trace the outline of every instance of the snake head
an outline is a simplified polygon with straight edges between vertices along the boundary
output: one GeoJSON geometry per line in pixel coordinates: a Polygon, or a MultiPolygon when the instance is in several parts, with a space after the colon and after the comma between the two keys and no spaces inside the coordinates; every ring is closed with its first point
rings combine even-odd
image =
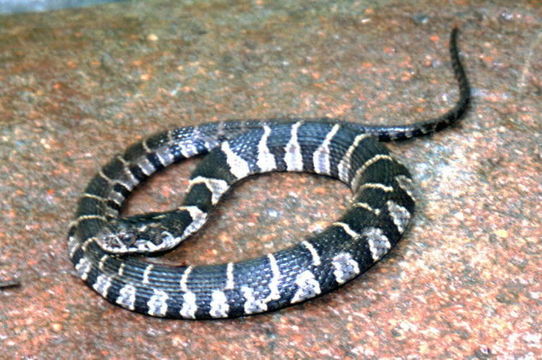
{"type": "Polygon", "coordinates": [[[142,254],[160,252],[173,248],[182,240],[174,236],[168,229],[167,224],[163,223],[158,215],[149,214],[113,220],[104,227],[96,236],[98,245],[104,250],[111,253],[120,254],[138,253],[142,254]]]}
{"type": "Polygon", "coordinates": [[[124,254],[137,253],[141,254],[158,253],[166,251],[175,247],[183,240],[199,229],[206,220],[206,213],[193,206],[180,207],[175,211],[160,213],[151,213],[123,218],[114,219],[105,225],[96,236],[98,245],[105,251],[117,254],[124,254]]]}

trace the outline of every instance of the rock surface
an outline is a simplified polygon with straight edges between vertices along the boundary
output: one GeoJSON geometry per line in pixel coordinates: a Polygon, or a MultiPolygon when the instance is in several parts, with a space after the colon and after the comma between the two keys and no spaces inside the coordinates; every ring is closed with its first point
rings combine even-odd
{"type": "MultiPolygon", "coordinates": [[[[237,1],[164,1],[128,2],[37,14],[0,15],[0,282],[18,278],[22,286],[0,289],[0,358],[65,359],[99,358],[222,359],[533,359],[542,358],[542,227],[542,150],[542,6],[534,0],[485,2],[481,7],[469,1],[237,1]],[[447,40],[453,24],[461,27],[460,45],[474,90],[474,105],[460,126],[428,138],[390,145],[411,169],[419,188],[419,208],[412,228],[392,253],[370,271],[332,294],[274,313],[226,321],[170,321],[146,317],[112,306],[77,279],[66,253],[66,234],[79,194],[98,167],[129,144],[162,129],[230,118],[265,118],[283,116],[330,116],[375,124],[404,123],[435,116],[451,106],[458,93],[449,66],[447,40]]],[[[292,174],[275,174],[247,180],[227,197],[204,230],[164,258],[168,261],[198,264],[242,259],[285,247],[331,222],[347,206],[349,195],[345,186],[324,178],[292,174]]],[[[194,160],[172,168],[152,178],[133,195],[126,213],[168,209],[181,201],[194,160]]]]}

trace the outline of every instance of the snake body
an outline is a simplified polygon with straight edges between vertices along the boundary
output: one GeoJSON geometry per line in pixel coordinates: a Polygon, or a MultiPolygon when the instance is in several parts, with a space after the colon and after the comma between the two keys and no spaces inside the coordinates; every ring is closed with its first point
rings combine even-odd
{"type": "Polygon", "coordinates": [[[459,83],[460,97],[454,107],[441,117],[409,125],[391,126],[370,126],[327,118],[305,119],[246,120],[209,123],[162,132],[133,145],[105,165],[90,182],[80,199],[75,218],[70,227],[68,239],[69,255],[79,277],[107,300],[124,308],[151,316],[192,319],[229,318],[275,310],[329,292],[364,272],[387,253],[399,240],[409,225],[415,206],[412,181],[408,170],[389,153],[381,141],[408,139],[436,132],[458,121],[467,110],[470,98],[469,84],[459,58],[457,46],[457,29],[453,29],[450,40],[450,51],[454,73],[459,83]],[[234,183],[251,175],[273,171],[310,172],[335,178],[347,184],[353,192],[353,204],[344,215],[319,234],[313,235],[286,249],[241,262],[198,266],[174,266],[145,262],[140,255],[170,250],[202,226],[211,210],[234,183]],[[119,214],[124,201],[134,188],[152,174],[174,163],[200,154],[207,154],[191,176],[189,190],[182,206],[172,211],[121,218],[119,214]]]}

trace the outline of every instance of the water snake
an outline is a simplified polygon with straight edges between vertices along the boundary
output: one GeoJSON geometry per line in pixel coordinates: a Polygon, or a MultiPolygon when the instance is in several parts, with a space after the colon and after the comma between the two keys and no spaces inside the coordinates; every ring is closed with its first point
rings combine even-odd
{"type": "Polygon", "coordinates": [[[80,198],[75,218],[70,227],[68,239],[69,256],[75,266],[78,276],[97,292],[111,302],[133,311],[159,317],[197,319],[234,317],[275,310],[329,292],[364,272],[387,253],[399,240],[409,225],[415,206],[412,181],[408,170],[391,155],[382,142],[408,139],[425,135],[444,129],[460,120],[467,110],[470,100],[469,84],[458,54],[457,41],[458,29],[453,29],[450,39],[451,62],[459,87],[459,99],[451,110],[440,117],[407,125],[373,126],[327,118],[301,119],[242,120],[206,123],[196,126],[183,127],[159,133],[131,146],[122,154],[116,156],[97,173],[80,198]],[[234,183],[251,175],[274,171],[310,172],[335,178],[347,184],[353,192],[352,205],[343,216],[320,233],[308,237],[291,247],[259,257],[239,262],[198,266],[161,265],[143,261],[141,255],[173,249],[202,226],[213,208],[234,183]],[[174,163],[201,154],[206,155],[191,176],[189,190],[182,205],[172,211],[124,217],[119,215],[124,201],[136,186],[154,173],[174,163]]]}

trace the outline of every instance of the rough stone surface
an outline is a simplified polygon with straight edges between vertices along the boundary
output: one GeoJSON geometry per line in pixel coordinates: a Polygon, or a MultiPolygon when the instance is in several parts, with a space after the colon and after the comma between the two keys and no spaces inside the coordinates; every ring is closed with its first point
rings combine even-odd
{"type": "MultiPolygon", "coordinates": [[[[469,0],[405,1],[165,1],[119,3],[89,8],[0,17],[0,281],[19,279],[21,287],[0,289],[0,358],[55,359],[109,358],[222,359],[538,359],[542,358],[542,224],[542,148],[542,6],[535,0],[478,2],[469,0]],[[168,321],[138,315],[109,304],[78,280],[66,253],[66,231],[81,190],[100,165],[134,141],[161,129],[229,118],[266,118],[280,116],[332,116],[375,124],[405,123],[439,114],[451,105],[458,94],[448,64],[447,39],[453,24],[461,26],[461,47],[474,90],[474,106],[462,125],[431,137],[391,146],[411,168],[419,188],[420,205],[412,229],[393,252],[370,271],[332,294],[274,313],[227,321],[168,321]]],[[[292,174],[260,176],[245,182],[228,196],[204,230],[164,259],[181,263],[203,263],[242,259],[279,249],[328,224],[347,206],[349,193],[343,185],[323,178],[292,174]]],[[[127,213],[167,209],[179,203],[195,160],[159,174],[137,191],[128,205],[127,213]]]]}

